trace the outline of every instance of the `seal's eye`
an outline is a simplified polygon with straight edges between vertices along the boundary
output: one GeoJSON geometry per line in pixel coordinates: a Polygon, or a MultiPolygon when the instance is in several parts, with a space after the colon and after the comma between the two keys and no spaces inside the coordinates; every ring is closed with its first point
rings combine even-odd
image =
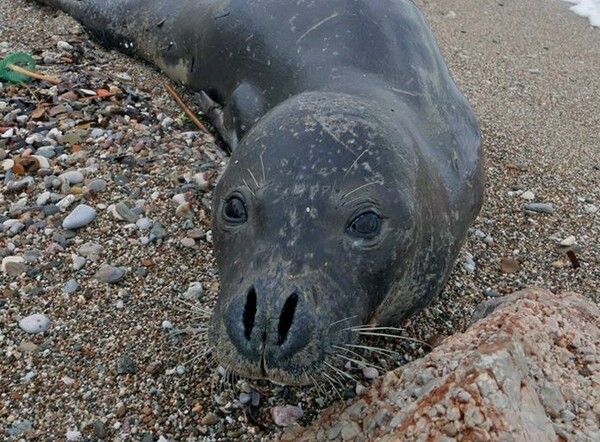
{"type": "Polygon", "coordinates": [[[243,223],[247,221],[247,215],[246,206],[244,202],[241,198],[237,196],[233,196],[227,200],[223,207],[223,217],[227,222],[239,224],[243,223]]]}
{"type": "Polygon", "coordinates": [[[359,215],[353,219],[347,228],[348,233],[353,236],[367,239],[375,237],[381,230],[381,220],[380,216],[373,212],[369,211],[359,215]]]}

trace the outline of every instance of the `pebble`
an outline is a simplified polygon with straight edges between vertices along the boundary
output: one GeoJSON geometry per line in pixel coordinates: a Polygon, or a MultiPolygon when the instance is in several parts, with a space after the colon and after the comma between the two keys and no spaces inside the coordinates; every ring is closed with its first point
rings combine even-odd
{"type": "Polygon", "coordinates": [[[96,243],[89,242],[81,245],[78,251],[79,255],[89,258],[98,258],[104,248],[101,245],[96,243]]]}
{"type": "Polygon", "coordinates": [[[173,324],[170,322],[172,321],[164,320],[161,325],[164,330],[171,330],[173,328],[173,324]]]}
{"type": "Polygon", "coordinates": [[[7,428],[7,432],[9,436],[11,436],[15,437],[21,435],[21,434],[29,431],[32,430],[33,426],[32,422],[28,420],[24,420],[16,423],[7,428]]]}
{"type": "Polygon", "coordinates": [[[137,220],[135,223],[138,228],[142,230],[150,230],[153,225],[153,221],[149,218],[145,217],[137,220]]]}
{"type": "Polygon", "coordinates": [[[165,237],[166,235],[166,229],[159,222],[155,222],[151,230],[150,231],[150,241],[153,241],[157,239],[161,239],[165,237]]]}
{"type": "Polygon", "coordinates": [[[240,393],[239,397],[238,399],[240,403],[244,404],[248,404],[251,402],[252,398],[252,394],[250,393],[240,393]]]}
{"type": "Polygon", "coordinates": [[[519,269],[519,263],[517,260],[510,258],[502,258],[500,261],[500,267],[502,272],[508,274],[517,272],[519,269]]]}
{"type": "Polygon", "coordinates": [[[31,334],[42,333],[48,330],[50,326],[51,321],[46,315],[42,314],[33,314],[19,320],[19,327],[24,331],[31,334]]]}
{"type": "Polygon", "coordinates": [[[59,179],[61,179],[69,183],[70,184],[77,184],[82,183],[84,179],[84,175],[81,172],[77,171],[68,171],[59,175],[59,179]]]}
{"type": "Polygon", "coordinates": [[[96,420],[94,423],[94,436],[99,439],[105,439],[107,434],[106,429],[106,425],[100,420],[96,420]]]}
{"type": "Polygon", "coordinates": [[[95,179],[93,180],[87,184],[87,187],[88,191],[100,193],[106,190],[107,186],[107,182],[105,180],[101,179],[95,179]]]}
{"type": "Polygon", "coordinates": [[[38,347],[36,344],[30,341],[22,341],[19,345],[19,351],[20,351],[24,353],[33,353],[37,351],[38,347]]]}
{"type": "Polygon", "coordinates": [[[296,423],[300,419],[302,418],[304,414],[302,409],[296,406],[287,405],[289,406],[276,406],[271,409],[271,415],[275,424],[278,426],[285,427],[296,423]]]}
{"type": "Polygon", "coordinates": [[[502,296],[499,292],[495,290],[488,289],[483,291],[484,296],[490,297],[494,298],[502,296]]]}
{"type": "Polygon", "coordinates": [[[379,375],[379,373],[377,369],[373,367],[364,367],[362,370],[363,375],[366,379],[371,380],[376,379],[379,375]]]}
{"type": "Polygon", "coordinates": [[[47,191],[46,191],[42,193],[36,198],[36,203],[38,206],[42,206],[46,205],[49,201],[51,197],[51,192],[47,191]]]}
{"type": "Polygon", "coordinates": [[[120,202],[115,205],[115,210],[119,216],[120,217],[124,220],[125,220],[131,223],[135,223],[138,219],[138,215],[137,215],[132,211],[128,205],[123,202],[120,202]]]}
{"type": "Polygon", "coordinates": [[[27,267],[25,263],[25,259],[20,256],[7,256],[2,259],[1,270],[6,273],[8,273],[14,276],[17,276],[26,271],[27,267]]]}
{"type": "Polygon", "coordinates": [[[576,242],[576,237],[572,235],[569,236],[565,238],[566,239],[561,240],[559,244],[562,246],[568,247],[574,245],[576,242]]]}
{"type": "Polygon", "coordinates": [[[64,294],[69,294],[73,293],[79,289],[79,285],[76,280],[72,279],[71,279],[64,285],[63,290],[64,294]]]}
{"type": "Polygon", "coordinates": [[[535,197],[534,193],[531,191],[526,191],[520,195],[522,199],[528,200],[530,201],[534,199],[535,197]]]}
{"type": "Polygon", "coordinates": [[[202,425],[211,426],[217,424],[220,420],[218,416],[216,414],[212,413],[208,413],[201,419],[201,423],[202,425]]]}
{"type": "Polygon", "coordinates": [[[80,270],[85,264],[86,263],[86,259],[84,257],[74,254],[71,255],[72,261],[72,269],[76,271],[80,270]]]}
{"type": "Polygon", "coordinates": [[[593,204],[586,204],[584,207],[584,209],[587,213],[592,214],[593,214],[597,213],[599,209],[598,206],[597,206],[593,204]]]}
{"type": "Polygon", "coordinates": [[[203,288],[200,282],[195,281],[191,283],[186,291],[183,295],[184,299],[191,300],[198,300],[203,296],[204,292],[203,288]]]}
{"type": "Polygon", "coordinates": [[[108,265],[103,265],[94,276],[94,278],[101,282],[108,283],[116,283],[123,279],[126,273],[125,269],[108,265]]]}
{"type": "Polygon", "coordinates": [[[476,266],[475,261],[474,263],[473,257],[470,253],[466,252],[465,255],[464,259],[463,266],[467,272],[467,273],[471,274],[475,272],[476,266]]]}
{"type": "Polygon", "coordinates": [[[117,361],[117,374],[121,375],[128,374],[135,374],[135,365],[133,359],[126,355],[118,358],[117,361]]]}
{"type": "Polygon", "coordinates": [[[549,214],[553,214],[555,210],[552,204],[550,203],[530,203],[532,204],[527,204],[524,206],[524,210],[525,210],[533,212],[549,214]]]}
{"type": "Polygon", "coordinates": [[[84,204],[79,204],[64,220],[62,226],[63,228],[68,230],[75,229],[82,227],[90,223],[94,220],[96,216],[96,212],[93,208],[89,206],[84,204]]]}
{"type": "Polygon", "coordinates": [[[82,435],[80,431],[76,430],[70,430],[66,432],[66,437],[67,441],[77,441],[81,439],[82,435]]]}
{"type": "Polygon", "coordinates": [[[63,40],[57,42],[57,48],[62,51],[71,51],[75,48],[72,45],[65,41],[61,41],[63,40]]]}
{"type": "Polygon", "coordinates": [[[196,246],[195,240],[193,238],[185,237],[186,238],[182,238],[181,241],[180,241],[183,246],[187,248],[192,248],[196,246]]]}

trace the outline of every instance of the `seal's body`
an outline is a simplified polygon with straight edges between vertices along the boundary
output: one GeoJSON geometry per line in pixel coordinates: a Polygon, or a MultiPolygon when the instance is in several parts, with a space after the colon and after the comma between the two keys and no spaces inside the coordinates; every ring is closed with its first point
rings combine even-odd
{"type": "Polygon", "coordinates": [[[268,378],[281,383],[306,383],[319,371],[331,352],[352,340],[351,325],[396,323],[428,304],[444,286],[470,225],[480,209],[483,195],[482,153],[477,119],[451,78],[434,39],[419,11],[410,0],[95,0],[45,0],[75,16],[104,43],[152,62],[173,78],[205,93],[203,103],[222,105],[222,112],[211,113],[222,135],[233,151],[231,161],[216,187],[213,211],[214,244],[222,287],[210,326],[210,340],[222,365],[247,376],[268,378]]]}

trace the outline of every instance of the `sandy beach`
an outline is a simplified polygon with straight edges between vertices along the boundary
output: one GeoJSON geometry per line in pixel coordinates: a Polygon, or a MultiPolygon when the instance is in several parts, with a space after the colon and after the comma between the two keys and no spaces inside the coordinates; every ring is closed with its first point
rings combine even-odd
{"type": "MultiPolygon", "coordinates": [[[[306,413],[300,423],[307,426],[323,407],[339,399],[316,388],[285,388],[240,380],[233,386],[223,387],[217,368],[197,358],[205,346],[192,335],[173,339],[170,330],[203,326],[197,312],[178,301],[185,299],[209,311],[219,290],[210,240],[210,198],[215,176],[227,163],[209,135],[199,134],[163,88],[167,79],[147,65],[98,47],[71,18],[25,0],[0,1],[0,58],[17,51],[32,53],[38,60],[38,70],[62,78],[84,90],[110,90],[133,111],[112,115],[109,101],[93,100],[93,114],[86,114],[89,101],[80,97],[83,107],[66,108],[56,127],[68,124],[69,115],[78,112],[86,118],[88,135],[77,141],[78,149],[58,149],[50,159],[55,174],[82,169],[86,179],[50,189],[56,198],[71,195],[94,207],[98,215],[91,224],[69,235],[60,225],[72,208],[58,213],[25,211],[53,184],[36,175],[23,189],[9,191],[5,171],[1,174],[0,223],[10,227],[0,231],[0,257],[25,257],[26,276],[7,271],[0,273],[0,440],[115,440],[172,441],[195,440],[273,440],[281,431],[270,418],[273,405],[300,405],[306,413]],[[27,335],[18,325],[19,319],[39,312],[52,320],[48,332],[27,335]],[[148,227],[112,214],[108,206],[127,201],[135,214],[148,219],[148,227]],[[116,284],[107,283],[99,272],[106,264],[127,271],[116,284]],[[92,181],[104,180],[104,190],[89,192],[92,181]],[[24,226],[13,231],[15,218],[24,226]],[[118,132],[122,144],[109,138],[118,132]]],[[[456,81],[476,110],[482,129],[486,154],[486,199],[445,290],[431,306],[405,324],[408,335],[431,343],[466,328],[474,306],[486,298],[505,295],[528,286],[542,286],[555,291],[575,290],[600,304],[600,30],[568,10],[568,4],[558,0],[497,1],[418,0],[456,81]],[[545,203],[552,213],[525,211],[526,204],[545,203]]],[[[68,88],[17,87],[4,82],[0,88],[0,127],[3,135],[13,128],[33,129],[38,119],[29,116],[43,100],[51,110],[63,103],[54,97],[73,92],[68,88]]],[[[424,353],[426,347],[385,342],[403,356],[383,363],[391,369],[424,353]]],[[[29,147],[4,136],[0,145],[0,162],[21,155],[29,147]]],[[[355,383],[349,382],[346,398],[356,394],[355,383]]],[[[179,89],[187,103],[194,104],[193,96],[179,89]]]]}

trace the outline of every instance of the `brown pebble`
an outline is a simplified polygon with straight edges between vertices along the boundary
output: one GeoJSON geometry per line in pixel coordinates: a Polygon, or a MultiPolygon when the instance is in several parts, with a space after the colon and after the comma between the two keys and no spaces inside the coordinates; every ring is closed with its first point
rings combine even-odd
{"type": "Polygon", "coordinates": [[[508,274],[512,273],[516,273],[519,269],[519,263],[517,260],[510,258],[502,258],[500,261],[500,267],[502,272],[508,274]]]}
{"type": "Polygon", "coordinates": [[[220,421],[219,417],[215,414],[213,413],[209,413],[203,417],[200,424],[210,426],[214,425],[220,421]]]}
{"type": "Polygon", "coordinates": [[[152,408],[148,406],[145,406],[142,410],[143,414],[147,415],[147,416],[152,414],[152,408]]]}

